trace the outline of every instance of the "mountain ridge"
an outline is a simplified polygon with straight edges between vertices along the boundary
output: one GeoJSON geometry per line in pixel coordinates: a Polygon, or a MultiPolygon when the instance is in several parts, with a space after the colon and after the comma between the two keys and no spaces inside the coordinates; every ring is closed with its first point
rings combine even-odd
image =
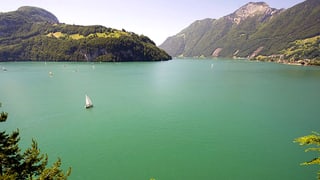
{"type": "Polygon", "coordinates": [[[268,56],[274,54],[278,54],[283,50],[289,47],[289,44],[296,40],[314,37],[320,34],[320,1],[316,0],[307,0],[288,9],[278,9],[272,8],[264,2],[250,2],[230,14],[217,19],[213,19],[209,18],[196,21],[175,35],[170,37],[162,44],[159,47],[167,51],[171,56],[178,57],[198,57],[202,56],[209,57],[236,57],[253,58],[260,54],[268,56]]]}
{"type": "Polygon", "coordinates": [[[240,24],[241,21],[245,20],[249,17],[251,17],[261,14],[267,17],[267,16],[271,16],[279,11],[278,9],[272,8],[266,3],[264,2],[250,2],[245,5],[241,7],[233,13],[229,15],[225,16],[228,18],[232,18],[229,20],[233,20],[235,24],[240,24]]]}

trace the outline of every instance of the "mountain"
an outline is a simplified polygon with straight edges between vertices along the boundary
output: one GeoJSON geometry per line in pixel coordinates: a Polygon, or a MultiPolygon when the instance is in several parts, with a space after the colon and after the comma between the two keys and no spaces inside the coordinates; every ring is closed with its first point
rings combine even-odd
{"type": "Polygon", "coordinates": [[[162,44],[159,47],[165,50],[172,56],[199,57],[199,56],[214,57],[247,57],[252,58],[258,55],[267,55],[278,54],[290,46],[294,41],[315,37],[320,35],[320,0],[307,0],[302,3],[296,5],[286,10],[272,8],[263,2],[251,2],[241,7],[233,13],[218,19],[205,19],[196,21],[176,35],[169,38],[162,44]]]}
{"type": "Polygon", "coordinates": [[[143,35],[138,35],[132,32],[128,32],[123,29],[119,30],[102,26],[87,26],[71,25],[60,23],[55,15],[41,8],[25,6],[15,11],[4,13],[0,13],[0,61],[27,61],[25,60],[39,61],[43,60],[50,61],[158,61],[172,59],[164,50],[159,49],[151,39],[143,35]]]}
{"type": "Polygon", "coordinates": [[[37,23],[42,23],[47,22],[52,24],[59,23],[58,19],[52,14],[49,12],[45,10],[40,8],[32,7],[25,6],[20,8],[16,11],[5,13],[0,13],[0,38],[4,37],[13,36],[21,29],[25,26],[37,23]]]}

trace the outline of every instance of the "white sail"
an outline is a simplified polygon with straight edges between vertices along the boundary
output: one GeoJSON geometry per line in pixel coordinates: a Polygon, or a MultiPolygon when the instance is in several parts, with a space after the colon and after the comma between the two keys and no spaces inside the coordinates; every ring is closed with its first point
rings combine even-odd
{"type": "Polygon", "coordinates": [[[93,107],[93,104],[90,98],[88,97],[90,96],[85,95],[86,99],[84,100],[86,101],[85,106],[87,108],[89,108],[93,107]]]}

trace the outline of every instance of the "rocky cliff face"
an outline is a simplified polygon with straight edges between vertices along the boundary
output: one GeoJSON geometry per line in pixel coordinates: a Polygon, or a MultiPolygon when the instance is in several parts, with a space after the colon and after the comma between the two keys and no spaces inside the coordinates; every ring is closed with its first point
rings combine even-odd
{"type": "Polygon", "coordinates": [[[279,10],[272,8],[267,4],[265,2],[261,2],[253,3],[255,2],[251,2],[243,6],[237,10],[232,14],[226,17],[229,19],[235,23],[235,24],[239,24],[243,21],[250,17],[255,17],[253,16],[261,15],[264,17],[269,17],[279,12],[279,10]]]}

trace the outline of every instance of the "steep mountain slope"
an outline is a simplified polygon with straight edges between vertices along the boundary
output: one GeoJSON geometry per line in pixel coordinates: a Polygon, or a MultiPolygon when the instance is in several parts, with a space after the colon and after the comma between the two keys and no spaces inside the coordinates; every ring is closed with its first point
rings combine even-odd
{"type": "Polygon", "coordinates": [[[16,11],[5,13],[0,13],[0,61],[15,61],[30,60],[37,61],[41,60],[52,61],[153,61],[168,60],[172,58],[164,51],[158,48],[152,40],[145,36],[136,34],[132,32],[127,32],[124,30],[118,30],[101,26],[82,26],[61,24],[53,14],[41,8],[29,7],[22,7],[16,11]]]}
{"type": "Polygon", "coordinates": [[[289,47],[290,43],[294,41],[314,37],[320,34],[320,0],[308,0],[306,1],[286,10],[278,16],[267,23],[260,28],[258,32],[252,35],[248,43],[255,43],[259,44],[264,47],[263,54],[267,55],[276,54],[282,50],[289,47]]]}
{"type": "Polygon", "coordinates": [[[205,56],[209,57],[213,56],[230,57],[236,56],[239,57],[253,57],[259,54],[269,55],[273,54],[277,54],[282,50],[289,47],[290,43],[298,39],[302,39],[315,36],[320,34],[320,0],[308,0],[287,10],[278,10],[270,7],[265,3],[261,2],[255,3],[248,3],[233,13],[217,20],[211,19],[206,19],[197,21],[176,35],[168,38],[160,47],[168,52],[171,56],[186,56],[190,57],[197,56],[205,56]]]}
{"type": "Polygon", "coordinates": [[[192,24],[187,28],[183,30],[175,36],[173,36],[167,39],[160,47],[166,50],[170,55],[174,56],[178,56],[187,52],[189,52],[185,55],[188,56],[193,53],[192,52],[195,47],[197,47],[198,43],[204,35],[208,32],[212,25],[212,23],[216,20],[212,19],[204,19],[206,20],[201,20],[197,21],[192,24]]]}

